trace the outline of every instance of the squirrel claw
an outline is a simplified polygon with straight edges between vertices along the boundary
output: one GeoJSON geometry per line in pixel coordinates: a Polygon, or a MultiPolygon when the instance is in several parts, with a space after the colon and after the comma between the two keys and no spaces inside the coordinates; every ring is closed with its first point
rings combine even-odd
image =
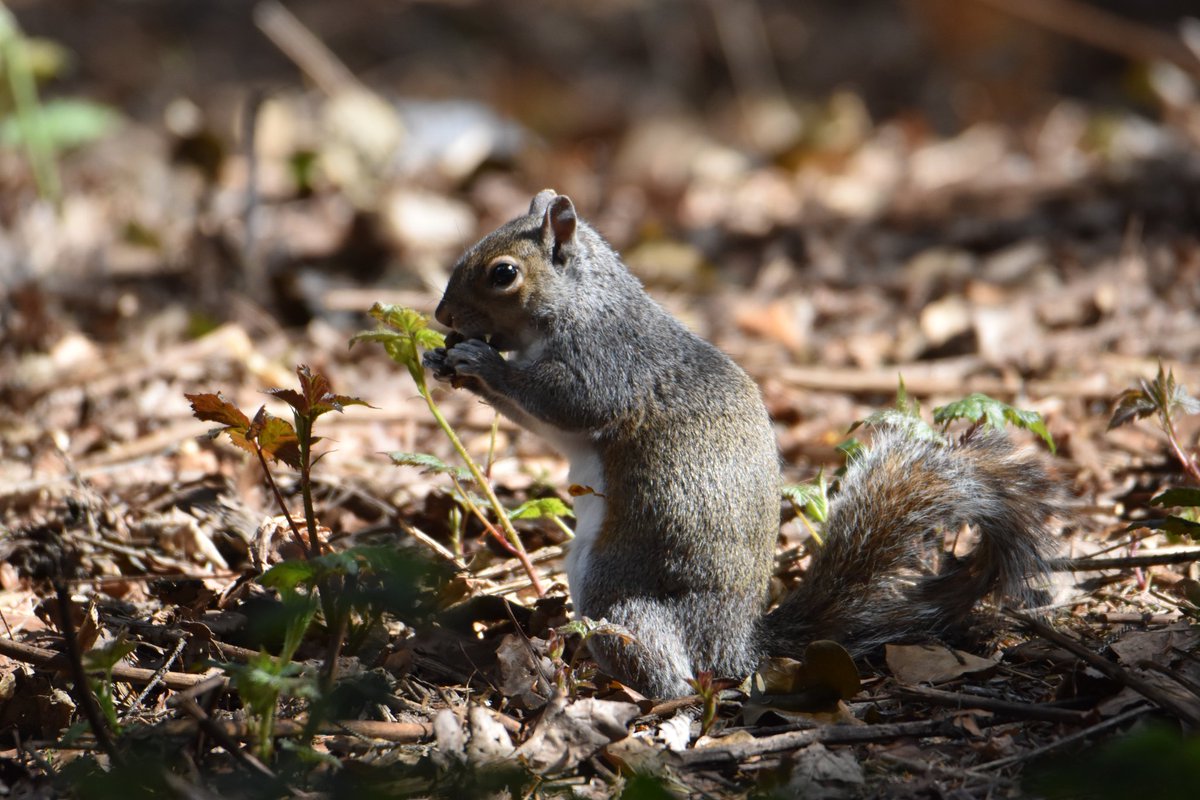
{"type": "Polygon", "coordinates": [[[422,361],[425,367],[432,371],[434,377],[439,380],[444,381],[449,381],[453,380],[455,376],[455,369],[447,363],[447,348],[435,348],[424,353],[422,361]]]}

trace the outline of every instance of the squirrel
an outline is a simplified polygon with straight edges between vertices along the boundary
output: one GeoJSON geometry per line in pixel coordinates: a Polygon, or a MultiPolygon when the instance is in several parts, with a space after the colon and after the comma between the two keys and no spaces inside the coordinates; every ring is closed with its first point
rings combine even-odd
{"type": "Polygon", "coordinates": [[[976,602],[988,595],[1025,596],[1029,578],[1046,575],[1052,493],[1040,459],[1017,450],[1004,435],[975,429],[955,445],[916,440],[883,428],[868,453],[850,464],[828,514],[825,536],[799,586],[772,611],[765,613],[781,514],[780,458],[773,427],[756,383],[723,352],[690,331],[649,296],[612,247],[578,215],[570,198],[545,189],[534,197],[527,214],[508,222],[465,251],[454,267],[434,317],[451,331],[444,347],[427,351],[423,361],[437,379],[468,390],[521,426],[543,437],[569,460],[568,481],[590,489],[575,500],[576,528],[565,562],[574,613],[612,623],[630,634],[593,636],[587,646],[602,670],[648,696],[667,698],[692,693],[688,681],[703,670],[720,677],[750,675],[765,655],[797,656],[814,639],[835,639],[857,657],[889,642],[951,632],[968,618],[976,602]],[[979,542],[970,556],[946,561],[934,575],[924,563],[946,533],[968,524],[978,530],[979,542]]]}

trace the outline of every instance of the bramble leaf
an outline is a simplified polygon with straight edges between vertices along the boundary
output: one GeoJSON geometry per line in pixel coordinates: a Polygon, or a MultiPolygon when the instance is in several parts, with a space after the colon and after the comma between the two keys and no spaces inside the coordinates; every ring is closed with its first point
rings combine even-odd
{"type": "Polygon", "coordinates": [[[307,365],[299,365],[296,369],[301,388],[299,392],[295,390],[279,388],[267,390],[267,393],[287,403],[302,417],[312,420],[329,411],[342,411],[346,405],[360,405],[370,407],[370,404],[358,398],[333,393],[332,388],[327,378],[322,373],[313,373],[307,365]]]}
{"type": "Polygon", "coordinates": [[[295,469],[301,469],[301,457],[298,437],[291,423],[281,418],[266,413],[264,409],[260,409],[246,435],[247,440],[256,440],[264,455],[282,462],[295,469]]]}
{"type": "Polygon", "coordinates": [[[843,454],[846,463],[850,464],[866,454],[869,449],[858,439],[852,437],[836,445],[835,449],[843,454]]]}
{"type": "Polygon", "coordinates": [[[89,651],[82,656],[85,668],[88,672],[99,671],[110,674],[114,667],[126,657],[137,649],[137,643],[125,639],[123,635],[119,636],[106,645],[89,651]]]}
{"type": "Polygon", "coordinates": [[[973,423],[983,423],[1001,431],[1006,423],[1021,428],[1031,431],[1043,439],[1052,453],[1056,452],[1056,446],[1041,415],[1036,412],[1019,409],[981,393],[973,393],[966,398],[934,409],[934,423],[947,424],[956,419],[965,419],[973,423]]]}
{"type": "Polygon", "coordinates": [[[184,394],[186,398],[190,401],[194,416],[203,421],[216,422],[225,426],[244,430],[250,426],[250,419],[234,404],[227,401],[219,391],[215,394],[209,393],[184,394]]]}
{"type": "Polygon", "coordinates": [[[420,351],[445,347],[445,336],[429,328],[427,318],[413,309],[396,305],[375,303],[368,314],[392,330],[362,331],[350,339],[351,346],[361,341],[373,341],[381,344],[392,360],[406,367],[416,384],[423,390],[426,385],[420,351]]]}
{"type": "Polygon", "coordinates": [[[570,517],[574,516],[572,509],[557,497],[546,497],[526,501],[514,509],[507,512],[510,519],[538,519],[551,516],[570,517]]]}
{"type": "Polygon", "coordinates": [[[1144,418],[1155,413],[1159,414],[1165,426],[1170,427],[1173,414],[1177,412],[1188,414],[1200,413],[1200,399],[1191,396],[1185,387],[1177,383],[1172,369],[1165,369],[1160,361],[1156,376],[1153,381],[1140,380],[1140,389],[1129,389],[1118,395],[1113,413],[1108,426],[1109,430],[1139,418],[1144,418]]]}
{"type": "Polygon", "coordinates": [[[1157,409],[1155,402],[1144,390],[1130,389],[1123,392],[1118,396],[1113,413],[1106,429],[1111,430],[1134,420],[1144,418],[1154,413],[1157,409]]]}
{"type": "Polygon", "coordinates": [[[1166,518],[1143,520],[1130,524],[1125,530],[1131,531],[1143,528],[1147,528],[1155,530],[1161,530],[1171,534],[1187,536],[1193,539],[1200,539],[1200,523],[1178,516],[1171,515],[1166,518]]]}
{"type": "Polygon", "coordinates": [[[808,483],[785,485],[782,489],[782,496],[795,505],[800,511],[814,520],[821,523],[826,521],[828,514],[828,482],[822,469],[814,481],[808,483]]]}
{"type": "Polygon", "coordinates": [[[447,464],[435,456],[429,454],[398,451],[394,451],[387,454],[394,464],[400,466],[412,466],[420,468],[425,474],[449,474],[463,482],[473,480],[473,476],[468,469],[447,464]]]}
{"type": "Polygon", "coordinates": [[[1151,504],[1164,507],[1200,507],[1200,489],[1194,488],[1179,487],[1166,490],[1149,500],[1151,504]]]}
{"type": "Polygon", "coordinates": [[[316,586],[320,570],[319,566],[315,561],[301,560],[290,560],[277,563],[259,577],[258,582],[267,587],[276,589],[282,593],[293,593],[298,586],[303,585],[310,588],[316,586]]]}

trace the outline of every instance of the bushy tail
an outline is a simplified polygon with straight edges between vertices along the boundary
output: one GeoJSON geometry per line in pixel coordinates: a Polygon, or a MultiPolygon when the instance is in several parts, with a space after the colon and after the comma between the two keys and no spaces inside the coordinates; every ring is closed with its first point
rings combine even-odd
{"type": "Polygon", "coordinates": [[[944,634],[963,624],[977,601],[992,593],[1011,599],[1027,599],[1030,579],[1047,575],[1051,540],[1046,525],[1054,510],[1054,490],[1037,454],[1018,452],[1004,434],[979,430],[954,445],[917,441],[894,430],[881,430],[870,452],[850,466],[842,480],[842,489],[831,504],[824,546],[816,548],[804,581],[764,621],[764,636],[770,654],[797,657],[813,639],[833,639],[858,656],[887,643],[944,634]],[[959,559],[943,551],[946,534],[955,535],[967,523],[978,533],[978,543],[968,555],[959,559]]]}

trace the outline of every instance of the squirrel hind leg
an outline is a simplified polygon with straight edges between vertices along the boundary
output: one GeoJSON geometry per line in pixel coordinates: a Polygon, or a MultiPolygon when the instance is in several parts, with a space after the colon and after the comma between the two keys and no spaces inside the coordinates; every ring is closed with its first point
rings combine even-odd
{"type": "Polygon", "coordinates": [[[596,634],[588,640],[588,649],[602,671],[609,674],[649,697],[666,699],[690,694],[691,689],[687,681],[692,677],[692,668],[682,639],[677,630],[660,624],[629,629],[618,623],[610,623],[620,631],[596,634]]]}
{"type": "Polygon", "coordinates": [[[642,596],[623,598],[603,607],[584,609],[589,616],[601,616],[621,629],[621,633],[594,635],[587,646],[601,669],[648,696],[665,699],[690,694],[694,691],[688,681],[701,671],[711,671],[716,678],[742,677],[755,669],[762,654],[758,626],[762,601],[751,594],[740,595],[732,592],[692,591],[659,598],[642,596]]]}

